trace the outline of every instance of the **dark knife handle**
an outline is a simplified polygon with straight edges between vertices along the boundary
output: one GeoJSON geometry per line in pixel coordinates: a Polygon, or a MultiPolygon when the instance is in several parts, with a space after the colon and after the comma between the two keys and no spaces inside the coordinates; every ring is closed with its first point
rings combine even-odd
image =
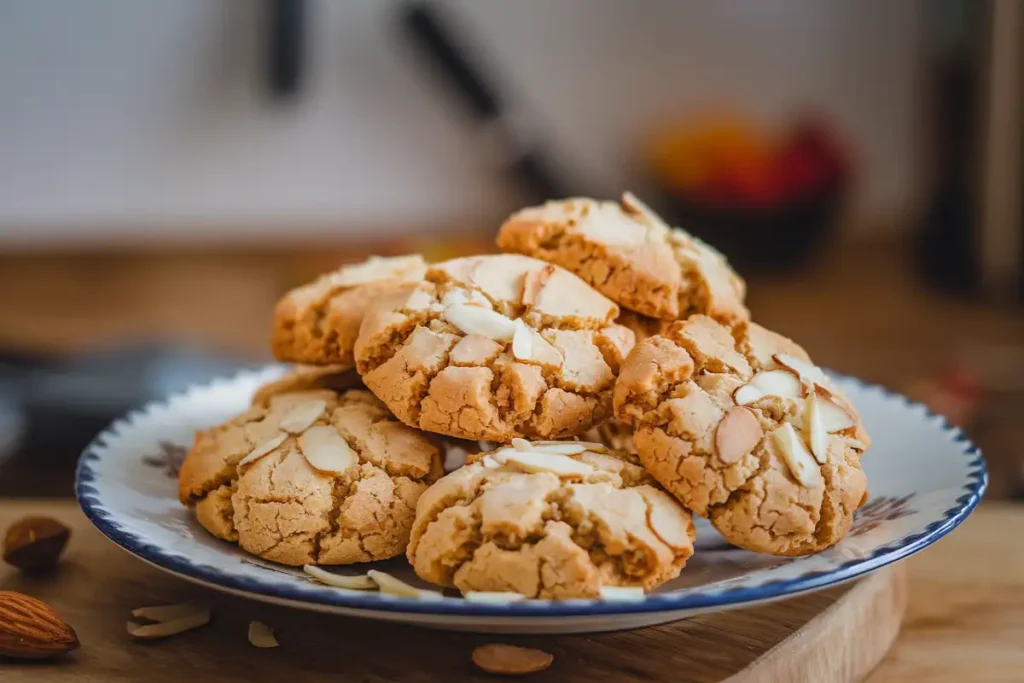
{"type": "Polygon", "coordinates": [[[305,30],[307,7],[307,0],[269,0],[267,28],[268,83],[272,96],[278,100],[290,99],[297,95],[301,87],[303,76],[305,57],[305,30]]]}
{"type": "Polygon", "coordinates": [[[489,86],[483,75],[472,63],[453,35],[452,28],[445,26],[438,10],[423,2],[414,2],[405,6],[402,15],[402,23],[415,43],[432,59],[437,70],[467,102],[475,115],[484,119],[495,118],[501,114],[501,103],[497,92],[489,86]]]}

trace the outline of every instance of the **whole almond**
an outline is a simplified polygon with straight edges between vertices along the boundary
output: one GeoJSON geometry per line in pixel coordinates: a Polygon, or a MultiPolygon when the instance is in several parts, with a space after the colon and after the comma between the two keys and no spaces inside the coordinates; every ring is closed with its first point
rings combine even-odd
{"type": "Polygon", "coordinates": [[[75,632],[58,613],[41,601],[26,595],[11,591],[0,591],[0,656],[29,659],[49,659],[77,649],[80,643],[75,632]]]}
{"type": "Polygon", "coordinates": [[[39,571],[51,568],[56,564],[70,536],[70,529],[57,520],[47,517],[26,517],[16,522],[9,527],[5,535],[3,559],[8,563],[25,571],[39,571]]]}

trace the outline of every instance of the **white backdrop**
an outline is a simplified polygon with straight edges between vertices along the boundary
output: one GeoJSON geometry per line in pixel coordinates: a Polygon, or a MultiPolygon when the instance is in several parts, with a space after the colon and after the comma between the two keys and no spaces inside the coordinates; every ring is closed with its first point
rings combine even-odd
{"type": "MultiPolygon", "coordinates": [[[[393,26],[394,0],[314,0],[309,79],[301,99],[293,107],[269,107],[263,89],[259,3],[254,0],[11,0],[0,3],[0,239],[5,243],[58,239],[63,243],[132,234],[133,238],[222,236],[231,232],[276,234],[285,220],[292,230],[313,233],[340,225],[394,227],[496,220],[517,202],[463,113],[425,73],[393,26]]],[[[566,167],[601,192],[636,184],[631,158],[636,141],[648,125],[674,112],[683,113],[721,101],[774,121],[803,104],[817,104],[836,120],[858,148],[864,178],[854,206],[867,225],[908,208],[915,185],[915,137],[919,124],[920,0],[739,0],[680,2],[645,0],[452,0],[448,2],[483,45],[519,103],[545,124],[566,167]]]]}

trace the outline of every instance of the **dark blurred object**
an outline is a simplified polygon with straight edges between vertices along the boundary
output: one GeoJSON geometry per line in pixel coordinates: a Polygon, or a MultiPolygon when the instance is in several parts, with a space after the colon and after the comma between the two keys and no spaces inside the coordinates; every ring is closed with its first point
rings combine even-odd
{"type": "Polygon", "coordinates": [[[280,101],[296,98],[302,85],[306,52],[306,26],[307,0],[268,0],[267,25],[267,71],[269,88],[273,98],[280,101]]]}
{"type": "Polygon", "coordinates": [[[74,467],[80,452],[96,434],[114,420],[146,403],[186,389],[191,384],[209,382],[211,378],[235,373],[242,367],[231,360],[188,350],[152,347],[111,350],[68,360],[61,360],[8,356],[0,357],[0,403],[6,402],[16,417],[20,438],[9,450],[13,452],[0,466],[0,495],[58,496],[71,495],[74,467]]]}
{"type": "Polygon", "coordinates": [[[835,223],[835,219],[843,205],[843,191],[835,191],[777,207],[760,209],[698,202],[683,196],[666,194],[662,202],[671,224],[679,226],[708,243],[724,254],[735,268],[742,272],[767,272],[791,270],[806,264],[817,249],[821,247],[835,223]]]}
{"type": "Polygon", "coordinates": [[[482,135],[492,137],[487,142],[497,146],[511,172],[518,177],[534,203],[552,198],[570,196],[572,192],[560,177],[547,152],[538,140],[538,126],[523,126],[521,118],[517,117],[518,126],[513,123],[508,108],[492,79],[488,78],[474,61],[466,41],[456,36],[452,21],[446,19],[438,6],[423,2],[411,2],[402,7],[400,18],[406,34],[427,59],[428,64],[462,100],[476,119],[482,135]]]}
{"type": "Polygon", "coordinates": [[[750,124],[728,120],[694,128],[654,139],[649,165],[661,189],[663,207],[669,220],[720,249],[735,266],[746,272],[788,270],[804,264],[824,241],[844,202],[851,173],[848,153],[828,126],[810,117],[800,120],[780,141],[769,140],[750,124]]]}
{"type": "Polygon", "coordinates": [[[947,0],[927,4],[928,113],[932,114],[932,129],[928,141],[928,203],[918,241],[922,273],[928,282],[941,290],[979,293],[994,299],[1021,300],[1024,289],[1024,230],[1020,189],[1024,173],[1024,150],[1021,143],[1024,114],[1021,104],[1021,83],[1024,58],[1024,7],[1021,3],[968,0],[947,0]]]}
{"type": "Polygon", "coordinates": [[[928,32],[931,67],[928,74],[927,111],[932,112],[931,129],[928,137],[926,169],[930,196],[919,241],[919,250],[922,272],[929,283],[946,291],[974,290],[979,280],[977,241],[974,234],[977,218],[975,178],[977,174],[980,136],[978,110],[982,51],[983,5],[972,0],[955,0],[931,5],[929,11],[928,32]]]}

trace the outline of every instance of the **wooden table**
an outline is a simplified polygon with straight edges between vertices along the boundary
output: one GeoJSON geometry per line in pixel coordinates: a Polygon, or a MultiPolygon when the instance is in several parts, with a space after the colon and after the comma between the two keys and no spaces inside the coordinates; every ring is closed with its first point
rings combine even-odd
{"type": "MultiPolygon", "coordinates": [[[[1024,507],[998,503],[985,504],[957,531],[931,548],[906,561],[911,595],[902,631],[884,662],[866,679],[870,683],[925,681],[931,683],[996,682],[1001,681],[1018,683],[1024,679],[1024,541],[1024,507]]],[[[637,648],[652,647],[649,657],[657,659],[656,636],[647,629],[609,636],[622,641],[621,655],[615,649],[602,646],[601,655],[613,670],[615,657],[624,658],[618,672],[625,677],[637,659],[637,648]]],[[[126,641],[124,649],[117,648],[118,667],[136,667],[143,678],[147,659],[154,657],[151,649],[126,641]]],[[[38,512],[42,501],[0,501],[0,523],[6,524],[28,510],[38,512]]],[[[45,503],[55,516],[74,514],[71,501],[45,503]]],[[[22,585],[7,569],[0,569],[0,586],[22,585]]],[[[60,671],[42,666],[32,669],[32,680],[47,683],[46,671],[60,671]]],[[[403,641],[413,632],[399,627],[371,626],[383,633],[393,628],[403,641]]],[[[666,660],[664,676],[656,676],[656,680],[679,680],[666,660]]],[[[548,637],[550,649],[560,650],[559,637],[548,637]]],[[[181,581],[182,593],[189,587],[181,581]]],[[[72,661],[59,666],[74,666],[72,661]]]]}

